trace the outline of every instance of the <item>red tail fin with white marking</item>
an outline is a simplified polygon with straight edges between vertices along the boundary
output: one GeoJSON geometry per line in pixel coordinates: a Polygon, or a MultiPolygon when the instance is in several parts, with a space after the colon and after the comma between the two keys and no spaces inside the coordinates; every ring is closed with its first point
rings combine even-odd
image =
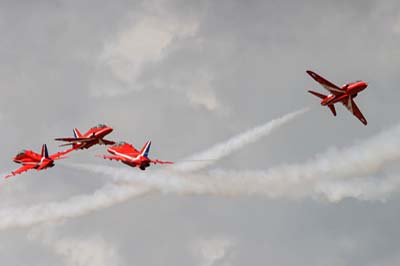
{"type": "Polygon", "coordinates": [[[149,150],[150,152],[151,141],[149,141],[151,140],[147,141],[140,151],[141,155],[147,158],[148,158],[149,150]]]}
{"type": "Polygon", "coordinates": [[[41,154],[42,158],[45,157],[45,158],[49,158],[49,156],[47,146],[48,145],[44,144],[42,146],[41,154]]]}
{"type": "Polygon", "coordinates": [[[73,130],[74,136],[75,138],[79,138],[83,137],[83,136],[77,128],[74,128],[73,130]]]}

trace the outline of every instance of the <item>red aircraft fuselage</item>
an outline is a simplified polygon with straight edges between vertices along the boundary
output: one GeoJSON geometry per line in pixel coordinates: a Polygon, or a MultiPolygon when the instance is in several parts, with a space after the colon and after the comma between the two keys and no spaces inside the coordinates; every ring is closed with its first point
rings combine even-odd
{"type": "Polygon", "coordinates": [[[132,167],[137,167],[144,171],[151,163],[156,164],[172,164],[173,162],[162,161],[158,160],[153,160],[148,157],[149,152],[151,144],[151,142],[147,141],[143,148],[139,151],[130,144],[125,142],[120,142],[115,145],[109,147],[107,150],[109,153],[113,154],[112,156],[108,155],[101,155],[102,158],[107,159],[120,161],[123,163],[132,167]]]}
{"type": "Polygon", "coordinates": [[[366,89],[368,85],[365,81],[358,81],[346,84],[340,87],[329,81],[311,70],[305,71],[317,82],[328,91],[331,93],[329,95],[321,94],[321,93],[309,90],[308,92],[321,99],[321,105],[329,107],[333,115],[336,116],[335,103],[341,103],[356,117],[365,125],[367,125],[367,121],[357,105],[354,100],[358,93],[366,89]]]}
{"type": "Polygon", "coordinates": [[[13,159],[14,162],[23,165],[18,169],[12,172],[4,178],[8,178],[32,169],[35,169],[39,171],[48,168],[55,166],[54,161],[64,158],[63,156],[72,151],[73,148],[60,152],[50,155],[49,156],[46,144],[43,144],[41,154],[39,154],[30,150],[24,150],[17,154],[13,159]]]}
{"type": "Polygon", "coordinates": [[[362,81],[358,81],[356,82],[355,82],[343,85],[341,88],[344,92],[340,95],[336,95],[332,94],[328,95],[326,98],[322,99],[321,104],[322,106],[326,106],[328,105],[337,103],[349,98],[349,97],[354,98],[358,95],[357,94],[367,88],[368,84],[366,82],[362,81]]]}
{"type": "Polygon", "coordinates": [[[104,139],[104,137],[112,132],[113,128],[110,127],[103,124],[100,124],[96,126],[91,128],[85,133],[81,134],[77,128],[74,128],[73,132],[75,137],[59,138],[54,139],[60,141],[69,142],[60,146],[72,145],[73,149],[87,149],[97,144],[111,145],[116,142],[104,139]]]}
{"type": "Polygon", "coordinates": [[[79,143],[79,144],[74,147],[80,149],[85,149],[89,148],[94,145],[99,144],[103,144],[108,141],[104,141],[104,137],[109,134],[113,131],[113,128],[103,125],[98,125],[100,126],[93,127],[89,129],[86,133],[81,136],[83,138],[93,138],[93,140],[91,141],[79,143]]]}
{"type": "Polygon", "coordinates": [[[121,162],[132,167],[140,167],[138,168],[144,169],[150,166],[150,159],[146,157],[143,155],[130,144],[128,143],[121,143],[118,145],[112,146],[108,148],[107,149],[108,152],[114,155],[121,157],[121,162]]]}
{"type": "Polygon", "coordinates": [[[54,160],[44,157],[41,155],[37,153],[30,150],[24,150],[16,155],[13,159],[14,162],[20,164],[25,165],[29,164],[34,165],[36,165],[32,168],[37,169],[43,169],[51,167],[55,166],[54,165],[54,160]]]}

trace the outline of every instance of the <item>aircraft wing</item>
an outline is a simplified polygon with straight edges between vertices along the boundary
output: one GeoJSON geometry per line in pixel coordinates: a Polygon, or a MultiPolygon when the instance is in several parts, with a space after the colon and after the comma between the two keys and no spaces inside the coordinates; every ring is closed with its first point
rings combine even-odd
{"type": "Polygon", "coordinates": [[[352,98],[350,98],[348,99],[343,101],[342,104],[356,117],[365,125],[367,125],[367,121],[356,104],[352,98]]]}
{"type": "Polygon", "coordinates": [[[49,156],[51,158],[49,159],[56,160],[65,158],[67,157],[61,157],[69,153],[74,150],[75,150],[75,148],[71,148],[64,151],[60,152],[58,152],[49,156]]]}
{"type": "Polygon", "coordinates": [[[155,159],[157,160],[151,160],[151,163],[158,164],[174,164],[174,162],[167,161],[163,161],[159,160],[155,159]]]}
{"type": "Polygon", "coordinates": [[[312,71],[308,70],[306,72],[317,82],[323,87],[331,93],[335,95],[342,94],[345,92],[345,91],[336,85],[331,82],[327,80],[321,76],[312,71]]]}
{"type": "Polygon", "coordinates": [[[101,158],[106,159],[113,160],[122,161],[126,159],[123,158],[118,156],[108,155],[97,155],[95,156],[101,158]]]}
{"type": "Polygon", "coordinates": [[[100,144],[107,145],[113,145],[116,143],[113,141],[104,139],[100,139],[99,142],[100,144]]]}
{"type": "Polygon", "coordinates": [[[68,142],[68,143],[60,145],[59,146],[61,147],[75,144],[76,143],[80,143],[78,144],[85,143],[86,143],[94,141],[99,141],[100,144],[108,145],[112,145],[116,143],[113,141],[103,139],[95,138],[57,138],[54,140],[59,141],[61,141],[68,142]]]}
{"type": "Polygon", "coordinates": [[[90,142],[96,140],[96,138],[76,138],[70,137],[72,138],[55,138],[56,141],[63,141],[71,143],[75,143],[90,142]]]}
{"type": "Polygon", "coordinates": [[[7,178],[14,176],[18,174],[20,174],[36,167],[36,164],[27,164],[25,165],[24,165],[18,169],[12,172],[8,175],[4,177],[7,178]]]}

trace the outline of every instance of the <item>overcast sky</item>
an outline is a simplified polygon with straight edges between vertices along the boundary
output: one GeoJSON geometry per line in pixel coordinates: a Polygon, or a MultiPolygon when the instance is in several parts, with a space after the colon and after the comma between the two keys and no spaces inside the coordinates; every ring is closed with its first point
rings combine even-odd
{"type": "MultiPolygon", "coordinates": [[[[270,135],[211,165],[208,169],[224,169],[235,172],[251,170],[266,171],[272,167],[290,164],[300,164],[327,151],[351,146],[398,126],[400,50],[400,3],[394,0],[380,1],[361,0],[253,1],[201,1],[167,0],[125,1],[15,1],[1,0],[0,5],[0,77],[1,173],[19,168],[11,159],[22,148],[39,151],[42,144],[47,143],[51,154],[59,149],[52,138],[72,136],[72,128],[77,127],[83,132],[101,122],[115,128],[109,139],[128,141],[139,148],[150,138],[153,143],[150,155],[155,158],[176,161],[208,148],[248,129],[304,107],[311,107],[310,111],[278,129],[270,135]],[[366,128],[342,106],[337,106],[338,117],[333,117],[327,108],[319,107],[320,100],[305,92],[310,89],[324,92],[306,73],[306,69],[312,69],[338,85],[361,79],[369,83],[367,90],[359,94],[356,101],[369,123],[366,128]]],[[[314,265],[400,265],[399,193],[395,191],[376,201],[361,200],[351,197],[333,202],[308,195],[294,199],[289,197],[180,195],[173,193],[157,193],[135,198],[79,217],[27,227],[0,231],[0,257],[3,265],[64,265],[68,266],[149,265],[155,266],[314,265]]],[[[76,195],[88,195],[112,181],[110,176],[84,172],[56,162],[56,167],[42,172],[31,171],[0,183],[0,208],[27,207],[46,202],[62,202],[76,195]]],[[[105,165],[139,171],[119,163],[100,160],[93,155],[105,153],[104,145],[70,154],[68,162],[105,165]]],[[[390,163],[377,173],[374,182],[379,182],[379,175],[388,172],[395,177],[400,169],[390,163]]],[[[162,170],[162,166],[151,166],[144,174],[162,170]]]]}

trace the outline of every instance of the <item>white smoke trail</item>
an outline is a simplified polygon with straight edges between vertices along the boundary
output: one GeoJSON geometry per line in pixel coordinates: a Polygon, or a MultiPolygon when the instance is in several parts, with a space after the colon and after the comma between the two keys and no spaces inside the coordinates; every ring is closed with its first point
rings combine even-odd
{"type": "Polygon", "coordinates": [[[145,179],[138,175],[132,175],[131,171],[124,169],[117,170],[113,167],[86,165],[74,166],[84,170],[111,175],[115,180],[128,182],[133,181],[145,184],[165,193],[221,195],[231,196],[246,195],[261,195],[274,198],[279,197],[292,198],[307,197],[318,198],[322,197],[332,201],[340,200],[346,197],[352,197],[362,200],[384,200],[390,193],[400,189],[400,178],[393,177],[387,178],[374,178],[370,176],[376,174],[386,166],[400,159],[400,125],[365,141],[344,149],[331,149],[304,163],[278,166],[265,171],[232,171],[215,170],[205,174],[185,174],[177,172],[164,172],[154,175],[146,175],[145,179]]]}
{"type": "Polygon", "coordinates": [[[277,129],[310,110],[307,108],[303,108],[303,109],[293,112],[259,126],[253,128],[231,138],[226,141],[217,144],[205,151],[189,157],[183,161],[185,163],[179,163],[169,168],[177,171],[188,172],[196,171],[204,168],[214,163],[218,160],[231,154],[249,144],[256,142],[261,138],[267,136],[277,129]],[[186,161],[196,161],[192,163],[185,162],[186,161]],[[212,159],[210,160],[202,160],[204,159],[212,159]]]}
{"type": "Polygon", "coordinates": [[[367,200],[386,201],[391,195],[400,191],[400,176],[388,176],[376,177],[368,176],[370,177],[354,178],[347,180],[343,179],[339,180],[326,180],[316,183],[313,187],[315,194],[331,202],[336,202],[346,198],[355,198],[361,200],[367,200]]]}
{"type": "MultiPolygon", "coordinates": [[[[196,182],[185,184],[185,192],[190,194],[203,195],[234,196],[263,196],[271,198],[299,199],[304,198],[310,198],[330,201],[335,202],[348,198],[354,198],[359,200],[372,201],[378,200],[383,201],[389,198],[391,194],[400,191],[400,177],[396,176],[375,176],[353,177],[344,179],[326,178],[324,175],[317,179],[299,179],[282,176],[269,175],[268,173],[261,171],[235,172],[219,170],[211,172],[207,175],[192,177],[189,180],[196,178],[196,182]]],[[[188,182],[187,179],[183,182],[188,182]]]]}
{"type": "Polygon", "coordinates": [[[131,182],[131,185],[122,187],[117,184],[108,184],[90,195],[83,195],[72,197],[66,201],[45,203],[39,204],[29,207],[13,207],[0,209],[0,229],[3,229],[15,227],[27,227],[38,223],[76,217],[86,214],[99,209],[106,208],[118,203],[123,202],[134,196],[141,196],[151,192],[152,191],[150,187],[139,184],[134,185],[131,182]]]}
{"type": "Polygon", "coordinates": [[[292,197],[325,195],[328,199],[337,200],[347,196],[352,196],[359,199],[376,199],[377,194],[384,195],[377,191],[397,191],[400,183],[395,177],[378,179],[370,178],[362,178],[376,174],[386,166],[400,159],[400,125],[350,147],[339,150],[331,149],[304,163],[278,166],[265,171],[213,171],[209,173],[209,178],[195,178],[203,182],[211,180],[216,184],[220,181],[227,194],[241,193],[250,195],[259,194],[266,194],[272,197],[281,196],[292,197]],[[343,197],[334,196],[334,187],[346,187],[349,192],[352,182],[354,186],[353,191],[360,191],[356,193],[343,193],[343,197]]]}
{"type": "MultiPolygon", "coordinates": [[[[14,227],[25,227],[44,222],[68,218],[77,217],[96,210],[109,207],[115,204],[128,200],[129,198],[141,196],[156,191],[160,191],[157,180],[161,180],[168,175],[159,171],[152,173],[146,173],[145,179],[152,180],[154,184],[135,183],[134,180],[130,180],[129,184],[108,184],[96,191],[90,195],[75,196],[65,201],[38,204],[30,207],[8,208],[0,209],[0,229],[4,229],[14,227]]],[[[279,119],[274,120],[230,139],[226,142],[216,145],[212,148],[196,156],[190,157],[193,159],[203,156],[209,156],[215,159],[213,162],[226,156],[250,143],[254,142],[262,137],[267,135],[274,129],[283,125],[297,117],[301,114],[305,113],[308,109],[302,109],[302,110],[289,114],[279,119]]],[[[204,162],[193,165],[174,169],[182,173],[197,170],[207,166],[212,162],[204,162]]],[[[168,183],[168,187],[174,188],[175,192],[182,187],[181,183],[182,177],[178,178],[174,177],[165,179],[168,183]]],[[[129,169],[129,175],[132,176],[132,171],[140,177],[139,172],[135,171],[137,169],[129,169]]],[[[120,174],[124,175],[125,171],[120,174]]]]}
{"type": "Polygon", "coordinates": [[[110,167],[98,165],[86,165],[74,164],[74,168],[99,174],[103,174],[111,176],[114,180],[116,184],[127,186],[136,183],[140,183],[152,191],[167,194],[171,193],[182,195],[202,195],[225,196],[231,197],[238,196],[263,196],[272,198],[298,199],[307,197],[317,199],[327,200],[333,202],[339,201],[345,198],[352,198],[371,201],[380,200],[386,200],[391,194],[400,190],[400,177],[393,176],[387,177],[383,176],[379,177],[369,176],[359,177],[335,178],[324,176],[309,178],[281,175],[277,172],[261,171],[237,171],[215,170],[202,174],[170,172],[165,171],[144,176],[137,175],[128,171],[115,171],[115,167],[110,167]]]}

